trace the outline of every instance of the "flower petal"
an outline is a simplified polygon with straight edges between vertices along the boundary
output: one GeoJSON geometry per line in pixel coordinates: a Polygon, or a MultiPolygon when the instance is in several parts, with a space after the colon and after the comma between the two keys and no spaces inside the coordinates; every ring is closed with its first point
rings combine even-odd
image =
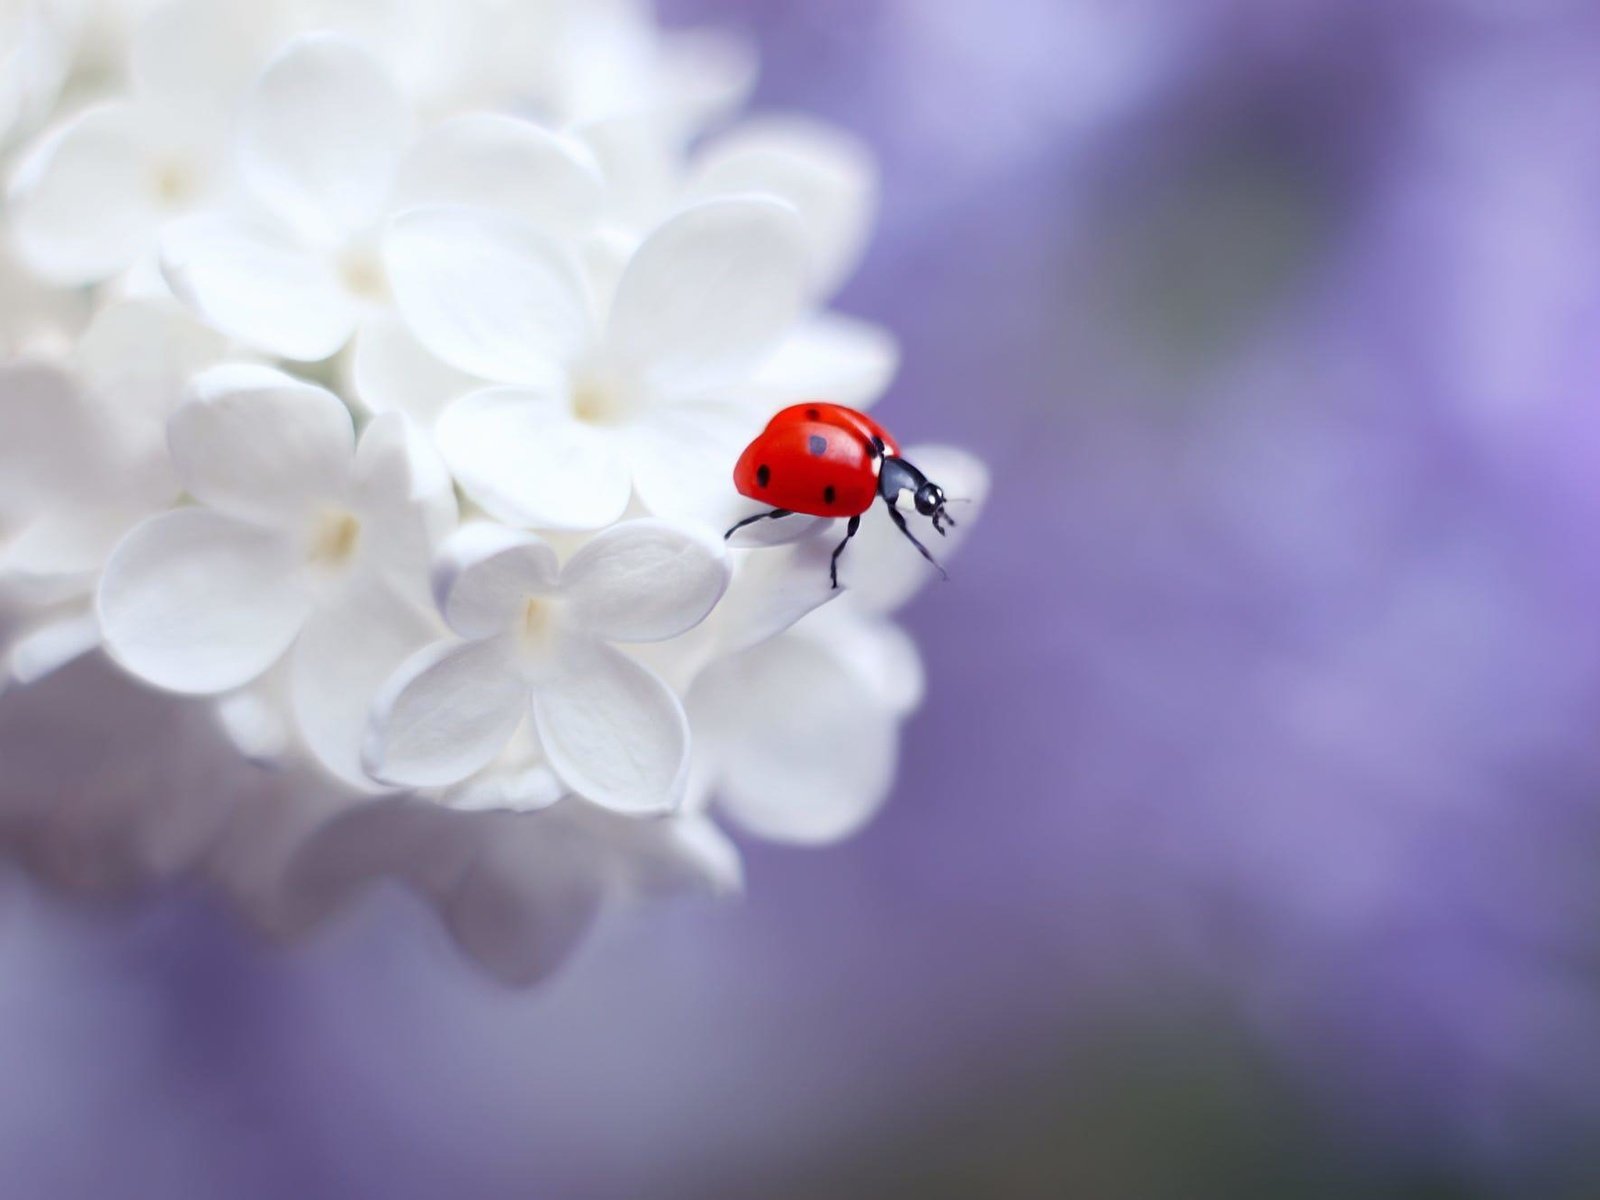
{"type": "Polygon", "coordinates": [[[275,16],[267,5],[221,5],[212,0],[172,0],[141,16],[128,44],[129,67],[135,92],[158,99],[165,110],[181,115],[186,110],[200,110],[200,118],[220,119],[259,67],[261,49],[271,34],[270,24],[275,16]]]}
{"type": "Polygon", "coordinates": [[[141,254],[152,250],[160,218],[154,186],[147,186],[147,177],[153,173],[147,164],[140,109],[129,103],[110,103],[89,109],[48,135],[24,158],[13,179],[8,204],[14,242],[23,261],[39,275],[64,286],[97,282],[129,266],[141,254]]]}
{"type": "Polygon", "coordinates": [[[461,370],[503,382],[550,385],[591,341],[592,327],[587,290],[580,265],[571,249],[530,225],[498,213],[458,207],[426,207],[404,213],[392,220],[383,243],[387,272],[400,311],[420,342],[439,358],[461,370]]]}
{"type": "Polygon", "coordinates": [[[791,634],[712,665],[695,684],[689,696],[697,754],[705,754],[717,769],[722,807],[737,823],[759,836],[784,841],[817,844],[845,838],[870,819],[886,798],[893,778],[899,723],[831,654],[811,642],[791,634]]]}
{"type": "Polygon", "coordinates": [[[598,642],[575,641],[564,649],[562,667],[535,687],[533,705],[539,737],[551,766],[569,787],[592,802],[621,813],[643,815],[671,811],[681,799],[688,766],[688,725],[678,699],[657,676],[619,651],[598,642]]]}
{"type": "Polygon", "coordinates": [[[265,206],[314,244],[335,245],[378,220],[411,128],[406,102],[381,65],[356,42],[326,33],[303,36],[291,42],[263,73],[243,105],[237,136],[241,177],[265,206]]]}
{"type": "Polygon", "coordinates": [[[345,783],[363,790],[373,786],[361,762],[372,699],[403,662],[437,634],[436,624],[386,582],[367,574],[356,574],[309,618],[290,658],[290,697],[295,724],[305,744],[328,770],[345,783]]]}
{"type": "Polygon", "coordinates": [[[101,436],[96,416],[71,372],[53,363],[23,361],[0,363],[0,510],[9,525],[59,501],[63,494],[75,498],[87,494],[95,481],[85,478],[102,460],[97,443],[101,436]]]}
{"type": "Polygon", "coordinates": [[[356,335],[350,360],[349,390],[365,409],[373,413],[402,412],[429,429],[451,401],[480,386],[473,377],[451,367],[427,351],[396,315],[382,312],[364,321],[356,335]]]}
{"type": "Polygon", "coordinates": [[[561,592],[571,605],[572,617],[599,637],[614,641],[649,642],[671,639],[702,622],[727,588],[731,567],[719,536],[696,533],[661,520],[630,520],[599,532],[574,554],[561,571],[561,592]]]}
{"type": "Polygon", "coordinates": [[[267,232],[219,215],[202,214],[174,222],[165,229],[161,240],[162,269],[171,290],[215,328],[244,343],[290,359],[315,362],[341,349],[355,327],[356,304],[325,259],[300,249],[267,232]]]}
{"type": "Polygon", "coordinates": [[[560,572],[555,551],[539,537],[480,520],[466,525],[449,538],[440,549],[432,577],[436,603],[449,626],[465,637],[477,638],[503,632],[512,624],[529,594],[545,594],[555,590],[560,572]]]}
{"type": "Polygon", "coordinates": [[[856,408],[866,408],[886,391],[899,366],[899,346],[891,334],[877,326],[830,312],[813,317],[796,328],[759,367],[749,390],[769,400],[775,409],[805,398],[821,397],[856,408]]]}
{"type": "Polygon", "coordinates": [[[178,408],[169,422],[168,439],[174,465],[187,490],[202,501],[235,516],[274,524],[293,519],[311,508],[342,498],[348,489],[355,437],[349,412],[329,391],[264,368],[241,369],[231,364],[202,372],[195,378],[190,399],[178,408]]]}
{"type": "Polygon", "coordinates": [[[576,421],[564,396],[527,389],[497,388],[474,393],[452,404],[440,418],[436,430],[437,445],[461,488],[490,514],[511,524],[553,529],[585,529],[603,526],[617,519],[627,507],[631,491],[630,475],[616,435],[612,431],[576,421]]]}
{"type": "Polygon", "coordinates": [[[634,487],[645,506],[655,515],[704,525],[720,534],[747,512],[747,503],[732,487],[733,468],[743,450],[760,430],[762,422],[756,411],[730,405],[672,404],[648,412],[625,433],[634,487]]]}
{"type": "Polygon", "coordinates": [[[788,545],[737,554],[736,572],[727,593],[713,617],[718,650],[723,654],[735,653],[771,639],[809,613],[844,594],[830,584],[829,561],[837,539],[818,537],[788,545]]]}
{"type": "Polygon", "coordinates": [[[454,529],[458,513],[453,481],[431,442],[411,420],[396,412],[374,418],[363,431],[356,452],[354,494],[350,502],[362,530],[358,551],[362,562],[399,590],[426,605],[430,601],[426,585],[435,547],[454,529]]]}
{"type": "Polygon", "coordinates": [[[811,280],[805,231],[792,207],[763,197],[713,200],[684,210],[657,228],[636,252],[618,284],[605,341],[607,359],[625,374],[635,374],[667,392],[686,393],[733,381],[767,355],[799,316],[811,280]]]}
{"type": "Polygon", "coordinates": [[[859,139],[835,127],[797,116],[748,122],[711,143],[700,154],[687,193],[694,198],[756,193],[771,195],[794,206],[805,225],[814,267],[815,295],[831,295],[856,267],[866,244],[876,206],[877,177],[872,154],[859,139]]]}
{"type": "Polygon", "coordinates": [[[134,529],[118,546],[105,566],[98,597],[99,615],[108,650],[122,666],[157,687],[188,693],[216,693],[243,685],[264,671],[290,646],[308,614],[310,603],[289,541],[273,532],[203,508],[187,508],[152,517],[134,529]]]}
{"type": "Polygon", "coordinates": [[[459,205],[488,208],[529,221],[542,229],[568,236],[582,236],[597,222],[605,197],[605,182],[592,152],[581,142],[528,121],[494,113],[478,113],[449,120],[424,134],[410,152],[400,172],[397,195],[398,206],[459,205]]]}
{"type": "Polygon", "coordinates": [[[10,646],[0,673],[0,693],[10,686],[31,685],[98,647],[100,643],[99,623],[92,612],[80,611],[41,623],[16,639],[10,646]]]}
{"type": "Polygon", "coordinates": [[[167,422],[196,372],[223,357],[227,340],[195,319],[186,309],[169,298],[132,300],[108,305],[95,316],[78,341],[74,356],[87,392],[96,403],[96,418],[107,430],[107,439],[116,445],[119,459],[119,492],[136,491],[154,501],[168,502],[178,489],[167,458],[167,422]]]}
{"type": "Polygon", "coordinates": [[[364,768],[376,780],[397,785],[423,787],[455,784],[494,761],[526,714],[527,685],[512,667],[512,648],[500,638],[468,642],[440,642],[423,648],[405,661],[387,681],[374,702],[363,753],[364,768]]]}
{"type": "Polygon", "coordinates": [[[610,847],[564,815],[563,805],[551,810],[531,813],[488,813],[475,818],[482,826],[480,848],[464,875],[445,901],[443,912],[452,934],[468,953],[503,982],[524,987],[548,976],[574,952],[599,913],[606,895],[610,847]]]}

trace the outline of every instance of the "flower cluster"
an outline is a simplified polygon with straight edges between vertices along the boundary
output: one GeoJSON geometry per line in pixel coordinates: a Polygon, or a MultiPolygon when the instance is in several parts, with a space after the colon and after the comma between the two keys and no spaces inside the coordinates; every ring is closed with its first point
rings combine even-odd
{"type": "MultiPolygon", "coordinates": [[[[898,726],[921,691],[916,649],[888,618],[928,571],[875,515],[842,561],[843,594],[828,589],[826,527],[778,545],[725,544],[721,532],[750,509],[729,482],[737,452],[780,406],[816,396],[864,407],[886,388],[896,365],[892,338],[825,307],[859,255],[873,216],[873,162],[850,136],[799,117],[726,124],[753,75],[743,47],[702,33],[665,34],[627,0],[364,0],[334,5],[308,0],[37,0],[0,28],[3,75],[0,145],[8,155],[0,273],[0,755],[0,836],[41,871],[88,887],[181,871],[207,876],[264,926],[302,929],[363,880],[398,875],[436,901],[461,942],[495,971],[524,980],[549,970],[611,895],[737,886],[738,856],[713,819],[721,813],[760,836],[816,843],[850,833],[881,803],[893,774],[898,726]]],[[[954,494],[981,501],[983,469],[962,453],[931,448],[925,464],[954,494]]]]}

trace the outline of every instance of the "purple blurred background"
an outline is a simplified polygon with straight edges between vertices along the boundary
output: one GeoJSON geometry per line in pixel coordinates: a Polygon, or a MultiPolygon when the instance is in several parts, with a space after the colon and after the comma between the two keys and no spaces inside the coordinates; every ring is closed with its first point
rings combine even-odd
{"type": "Polygon", "coordinates": [[[908,727],[896,799],[863,835],[822,853],[748,844],[747,901],[618,916],[546,990],[511,994],[474,973],[410,896],[377,893],[306,948],[261,948],[188,894],[112,912],[77,909],[10,879],[0,914],[0,1152],[11,1197],[1164,1196],[1594,1195],[1600,1182],[1600,670],[1600,10],[1582,0],[993,0],[672,0],[669,19],[724,24],[757,37],[766,63],[757,108],[802,108],[860,132],[883,157],[886,192],[879,240],[841,304],[901,336],[906,367],[880,415],[908,441],[948,440],[984,455],[996,474],[993,501],[949,585],[928,590],[908,615],[929,667],[929,701],[908,727]]]}

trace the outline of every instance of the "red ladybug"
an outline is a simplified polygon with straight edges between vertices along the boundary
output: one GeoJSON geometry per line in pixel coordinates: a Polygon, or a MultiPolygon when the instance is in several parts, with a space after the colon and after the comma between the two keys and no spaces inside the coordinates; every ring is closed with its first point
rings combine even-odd
{"type": "Polygon", "coordinates": [[[781,410],[742,454],[734,470],[734,484],[742,495],[774,505],[772,510],[743,519],[727,531],[726,537],[752,522],[801,514],[849,519],[846,535],[832,554],[829,577],[837,589],[838,558],[859,528],[862,515],[881,495],[896,526],[931,564],[944,571],[910,530],[897,504],[902,491],[912,491],[917,512],[929,517],[940,535],[956,523],[946,511],[944,491],[899,455],[899,447],[889,433],[868,416],[841,405],[811,401],[781,410]]]}

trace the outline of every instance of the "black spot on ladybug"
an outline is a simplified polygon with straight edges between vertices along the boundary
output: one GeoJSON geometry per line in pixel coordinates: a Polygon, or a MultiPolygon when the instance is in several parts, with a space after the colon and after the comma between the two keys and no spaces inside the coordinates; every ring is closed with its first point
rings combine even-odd
{"type": "Polygon", "coordinates": [[[827,447],[827,441],[823,436],[817,435],[810,435],[808,438],[808,450],[811,455],[820,457],[826,453],[827,447]]]}
{"type": "Polygon", "coordinates": [[[823,499],[825,504],[831,505],[835,502],[836,496],[836,491],[833,485],[827,485],[823,492],[823,499]]]}
{"type": "Polygon", "coordinates": [[[769,466],[765,464],[761,464],[758,468],[756,474],[756,479],[758,486],[765,488],[769,484],[771,476],[771,471],[769,466]]]}
{"type": "Polygon", "coordinates": [[[813,407],[806,410],[806,417],[811,420],[819,420],[821,416],[820,411],[818,408],[813,407]]]}

